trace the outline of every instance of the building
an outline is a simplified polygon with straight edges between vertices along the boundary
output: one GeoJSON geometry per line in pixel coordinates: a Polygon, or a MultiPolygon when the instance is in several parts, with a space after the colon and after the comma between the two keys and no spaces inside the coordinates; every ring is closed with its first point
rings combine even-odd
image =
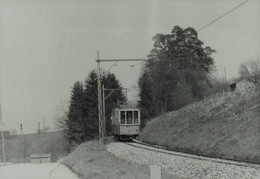
{"type": "Polygon", "coordinates": [[[251,87],[252,86],[249,82],[244,79],[240,78],[233,80],[232,81],[229,85],[230,90],[231,92],[234,91],[242,91],[246,89],[251,87]]]}
{"type": "MultiPolygon", "coordinates": [[[[9,131],[5,131],[5,130],[4,128],[3,133],[4,138],[10,138],[10,132],[9,131]]],[[[0,139],[2,139],[2,135],[0,135],[0,139]]],[[[0,130],[1,131],[2,131],[1,127],[0,130]]]]}
{"type": "Polygon", "coordinates": [[[51,154],[49,153],[47,154],[31,154],[30,159],[32,164],[33,163],[50,163],[51,161],[51,154]]]}

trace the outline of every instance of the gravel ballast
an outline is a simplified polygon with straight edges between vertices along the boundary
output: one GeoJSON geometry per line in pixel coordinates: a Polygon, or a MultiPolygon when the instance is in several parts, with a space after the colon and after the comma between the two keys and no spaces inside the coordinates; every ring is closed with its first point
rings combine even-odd
{"type": "Polygon", "coordinates": [[[184,156],[180,156],[172,155],[165,153],[158,152],[149,150],[128,145],[125,143],[115,142],[107,145],[107,151],[120,158],[129,160],[138,163],[148,165],[156,165],[161,167],[162,169],[170,174],[175,175],[186,178],[211,179],[217,179],[221,178],[230,179],[236,179],[240,178],[243,179],[260,178],[260,167],[257,165],[253,166],[242,166],[230,163],[221,163],[213,160],[213,161],[201,159],[198,157],[189,158],[184,156]]]}

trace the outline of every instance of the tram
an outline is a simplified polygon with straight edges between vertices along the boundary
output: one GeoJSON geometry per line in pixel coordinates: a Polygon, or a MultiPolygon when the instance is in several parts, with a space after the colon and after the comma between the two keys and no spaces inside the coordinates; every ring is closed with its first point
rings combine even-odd
{"type": "Polygon", "coordinates": [[[140,110],[136,108],[132,108],[120,106],[121,107],[115,108],[112,111],[111,117],[112,123],[112,134],[120,139],[123,138],[134,138],[138,136],[140,132],[140,110]]]}

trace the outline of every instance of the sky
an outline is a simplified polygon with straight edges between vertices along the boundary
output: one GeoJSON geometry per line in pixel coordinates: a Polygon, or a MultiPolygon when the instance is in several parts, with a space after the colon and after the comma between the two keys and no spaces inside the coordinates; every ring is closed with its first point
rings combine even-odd
{"type": "MultiPolygon", "coordinates": [[[[152,37],[157,33],[170,33],[173,27],[177,25],[183,28],[192,27],[197,30],[244,2],[246,0],[166,0],[162,1],[156,0],[135,0],[129,1],[123,0],[5,0],[0,0],[0,100],[3,120],[7,128],[19,130],[19,123],[23,124],[24,133],[36,132],[40,120],[42,125],[45,119],[45,125],[54,128],[53,122],[61,112],[59,108],[69,100],[71,88],[76,81],[84,81],[90,71],[96,68],[97,51],[99,51],[101,59],[124,58],[146,58],[153,46],[152,37]]],[[[238,77],[238,65],[249,59],[255,59],[260,56],[260,0],[249,0],[243,5],[202,30],[198,34],[198,38],[204,42],[204,47],[209,46],[217,51],[213,56],[216,68],[216,76],[223,78],[225,67],[227,79],[238,77]]],[[[121,62],[109,70],[117,75],[123,87],[136,87],[138,78],[142,72],[142,62],[121,62]]],[[[106,71],[113,63],[101,63],[101,67],[106,71]]],[[[132,98],[136,92],[132,92],[132,98]]]]}

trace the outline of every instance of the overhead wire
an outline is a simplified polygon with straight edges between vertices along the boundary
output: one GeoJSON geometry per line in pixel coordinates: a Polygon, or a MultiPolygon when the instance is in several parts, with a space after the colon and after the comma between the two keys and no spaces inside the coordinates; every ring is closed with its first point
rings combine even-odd
{"type": "MultiPolygon", "coordinates": [[[[6,118],[11,121],[19,125],[20,127],[21,122],[16,121],[18,120],[13,119],[13,117],[8,116],[10,115],[5,115],[5,119],[6,118]]],[[[31,130],[35,131],[36,128],[33,127],[28,125],[25,125],[25,126],[31,130]]],[[[24,124],[22,125],[24,126],[24,124]]]]}
{"type": "Polygon", "coordinates": [[[105,72],[104,71],[101,77],[105,76],[109,71],[112,67],[116,66],[119,61],[115,61],[105,72]]]}
{"type": "MultiPolygon", "coordinates": [[[[131,70],[130,68],[129,73],[123,85],[122,86],[126,85],[126,84],[130,77],[135,67],[141,64],[142,63],[144,62],[139,62],[138,64],[132,65],[128,65],[126,66],[131,66],[131,70]]],[[[111,65],[105,73],[107,73],[112,67],[116,65],[119,61],[116,61],[115,63],[111,65]]],[[[114,89],[106,96],[105,100],[116,90],[114,89]]],[[[126,91],[127,94],[127,90],[129,90],[129,89],[125,89],[126,91]]],[[[138,89],[133,89],[136,90],[138,89]]]]}
{"type": "MultiPolygon", "coordinates": [[[[129,73],[124,83],[123,82],[123,86],[125,86],[130,78],[130,76],[131,76],[133,72],[135,67],[140,65],[145,62],[144,61],[140,62],[134,65],[127,65],[132,67],[131,68],[129,71],[129,73]]],[[[126,93],[127,96],[127,90],[139,90],[139,88],[127,88],[126,93]]]]}
{"type": "Polygon", "coordinates": [[[134,67],[134,65],[128,65],[132,67],[130,69],[128,75],[124,83],[123,84],[124,87],[127,83],[129,79],[131,74],[132,74],[134,67]]]}
{"type": "MultiPolygon", "coordinates": [[[[140,65],[146,61],[142,61],[134,65],[127,65],[132,67],[131,68],[129,71],[129,73],[124,83],[123,82],[123,86],[126,85],[126,84],[128,81],[131,75],[132,74],[135,67],[140,65]]],[[[136,90],[135,88],[134,90],[136,90]]]]}
{"type": "Polygon", "coordinates": [[[145,63],[145,61],[142,61],[134,65],[135,66],[142,65],[140,64],[145,63]]]}
{"type": "Polygon", "coordinates": [[[250,0],[247,0],[242,3],[233,8],[219,17],[215,19],[209,23],[199,29],[198,32],[204,29],[214,23],[228,14],[237,9],[249,1],[250,0]]]}
{"type": "MultiPolygon", "coordinates": [[[[133,70],[133,68],[136,66],[141,64],[139,63],[136,65],[131,65],[130,64],[131,68],[127,77],[124,83],[125,84],[121,86],[124,86],[126,84],[129,79],[131,74],[132,74],[133,70]]],[[[101,77],[105,76],[112,67],[116,66],[119,61],[117,61],[109,67],[102,75],[101,77]]],[[[126,32],[125,32],[123,33],[122,33],[118,39],[122,40],[122,36],[125,40],[125,38],[129,38],[130,37],[126,35],[126,32]]],[[[124,17],[119,19],[119,20],[127,18],[130,18],[134,16],[129,16],[131,17],[124,17]]],[[[117,48],[116,47],[116,45],[113,45],[111,49],[117,48]]],[[[112,93],[115,91],[113,90],[111,93],[112,93]]]]}
{"type": "Polygon", "coordinates": [[[132,73],[135,67],[140,65],[146,61],[142,61],[134,65],[129,65],[132,67],[130,72],[129,73],[128,77],[127,78],[126,82],[129,80],[130,76],[132,73]]]}

